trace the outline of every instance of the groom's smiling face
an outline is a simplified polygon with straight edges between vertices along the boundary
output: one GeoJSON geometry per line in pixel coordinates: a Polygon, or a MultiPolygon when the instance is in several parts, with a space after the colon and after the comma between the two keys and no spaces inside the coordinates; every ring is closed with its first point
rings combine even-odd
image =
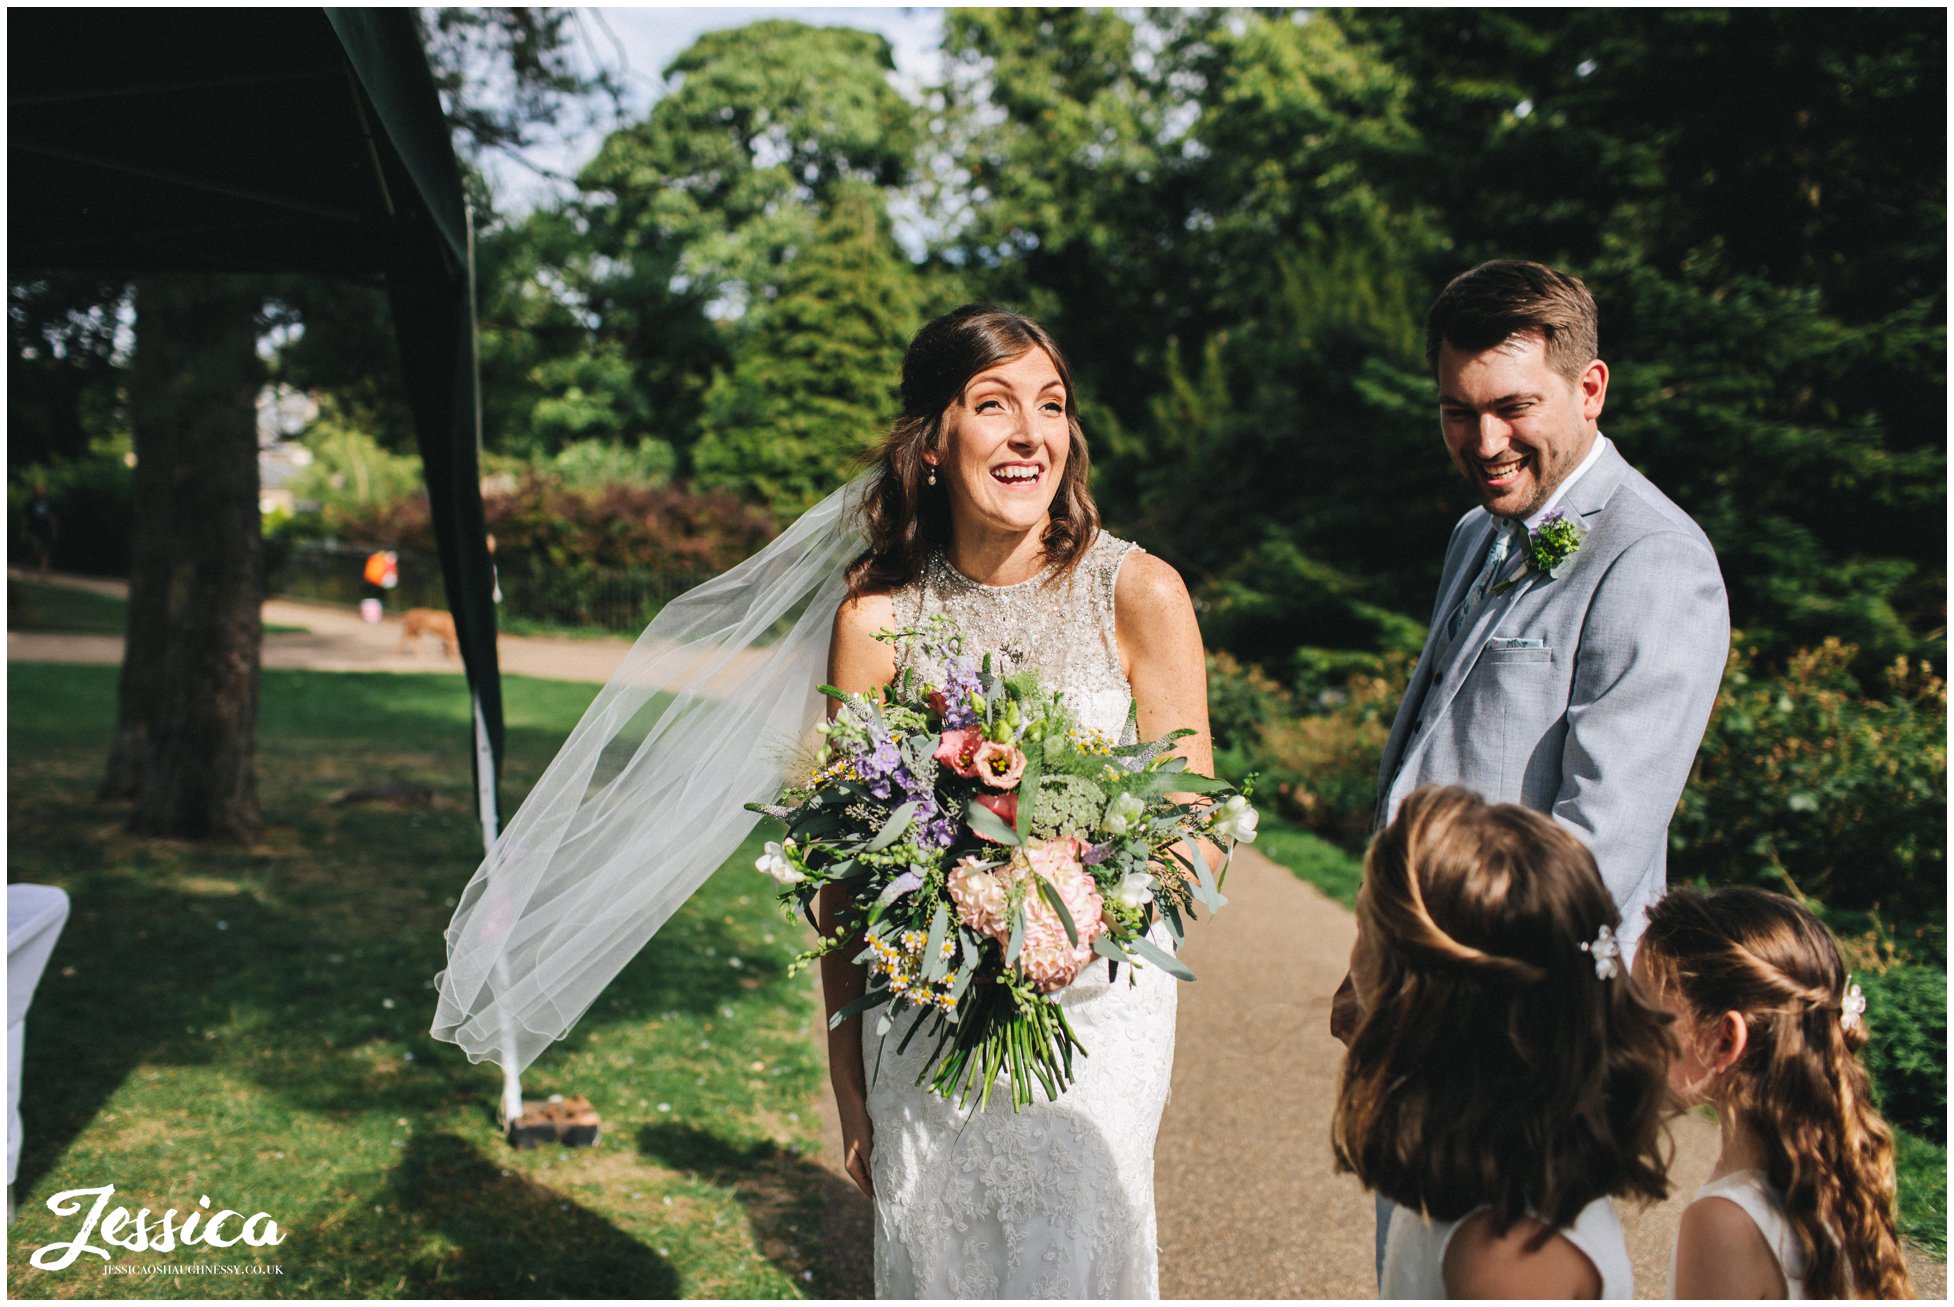
{"type": "Polygon", "coordinates": [[[1572,381],[1549,367],[1543,338],[1532,334],[1517,336],[1480,352],[1462,351],[1448,342],[1441,345],[1437,363],[1442,432],[1454,462],[1491,514],[1521,520],[1536,511],[1591,450],[1606,390],[1607,366],[1595,359],[1572,381]]]}

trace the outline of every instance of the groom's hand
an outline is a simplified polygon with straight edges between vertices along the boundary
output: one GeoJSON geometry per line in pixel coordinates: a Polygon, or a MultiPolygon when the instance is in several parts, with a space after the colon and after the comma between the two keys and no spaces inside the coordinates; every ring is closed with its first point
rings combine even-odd
{"type": "Polygon", "coordinates": [[[1351,975],[1347,973],[1332,998],[1330,1018],[1330,1032],[1348,1048],[1364,1011],[1358,999],[1351,975]]]}

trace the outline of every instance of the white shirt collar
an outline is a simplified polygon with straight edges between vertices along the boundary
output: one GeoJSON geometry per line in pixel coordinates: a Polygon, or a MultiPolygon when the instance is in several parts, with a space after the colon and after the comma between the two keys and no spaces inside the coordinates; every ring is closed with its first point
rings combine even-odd
{"type": "Polygon", "coordinates": [[[1606,437],[1597,432],[1596,438],[1589,452],[1582,461],[1557,487],[1536,512],[1524,520],[1524,526],[1529,533],[1536,529],[1542,520],[1555,509],[1572,486],[1600,460],[1609,443],[1606,437]]]}

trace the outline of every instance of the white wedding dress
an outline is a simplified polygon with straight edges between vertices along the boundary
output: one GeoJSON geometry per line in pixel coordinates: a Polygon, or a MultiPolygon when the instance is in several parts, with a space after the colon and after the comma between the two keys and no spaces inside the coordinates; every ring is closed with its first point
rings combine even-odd
{"type": "MultiPolygon", "coordinates": [[[[989,1109],[959,1108],[916,1084],[933,1043],[919,1034],[904,1054],[896,1047],[908,1023],[897,1022],[884,1043],[868,1018],[863,1039],[876,1196],[875,1285],[878,1298],[1158,1298],[1153,1147],[1169,1088],[1178,982],[1153,967],[1109,981],[1107,962],[1097,960],[1058,997],[1087,1056],[1074,1055],[1075,1082],[1053,1103],[1036,1090],[1031,1106],[1014,1113],[1007,1087],[993,1093],[989,1109]]],[[[898,627],[940,612],[958,622],[968,654],[992,653],[1003,671],[1033,665],[1082,722],[1120,740],[1131,699],[1115,640],[1113,589],[1119,565],[1132,545],[1101,532],[1068,580],[1046,589],[1043,575],[1015,586],[989,588],[960,575],[940,554],[894,600],[898,627]]],[[[932,672],[904,650],[904,664],[932,672]]]]}

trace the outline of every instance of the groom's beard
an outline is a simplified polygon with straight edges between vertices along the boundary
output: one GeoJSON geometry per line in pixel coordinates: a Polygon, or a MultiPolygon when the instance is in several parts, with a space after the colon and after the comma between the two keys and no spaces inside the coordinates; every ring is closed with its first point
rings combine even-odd
{"type": "Polygon", "coordinates": [[[1553,450],[1560,455],[1550,467],[1546,462],[1549,450],[1537,446],[1529,450],[1521,473],[1532,477],[1532,488],[1524,500],[1516,503],[1491,490],[1474,470],[1461,469],[1481,499],[1482,505],[1493,516],[1520,522],[1538,511],[1580,463],[1587,451],[1558,444],[1553,450]]]}

